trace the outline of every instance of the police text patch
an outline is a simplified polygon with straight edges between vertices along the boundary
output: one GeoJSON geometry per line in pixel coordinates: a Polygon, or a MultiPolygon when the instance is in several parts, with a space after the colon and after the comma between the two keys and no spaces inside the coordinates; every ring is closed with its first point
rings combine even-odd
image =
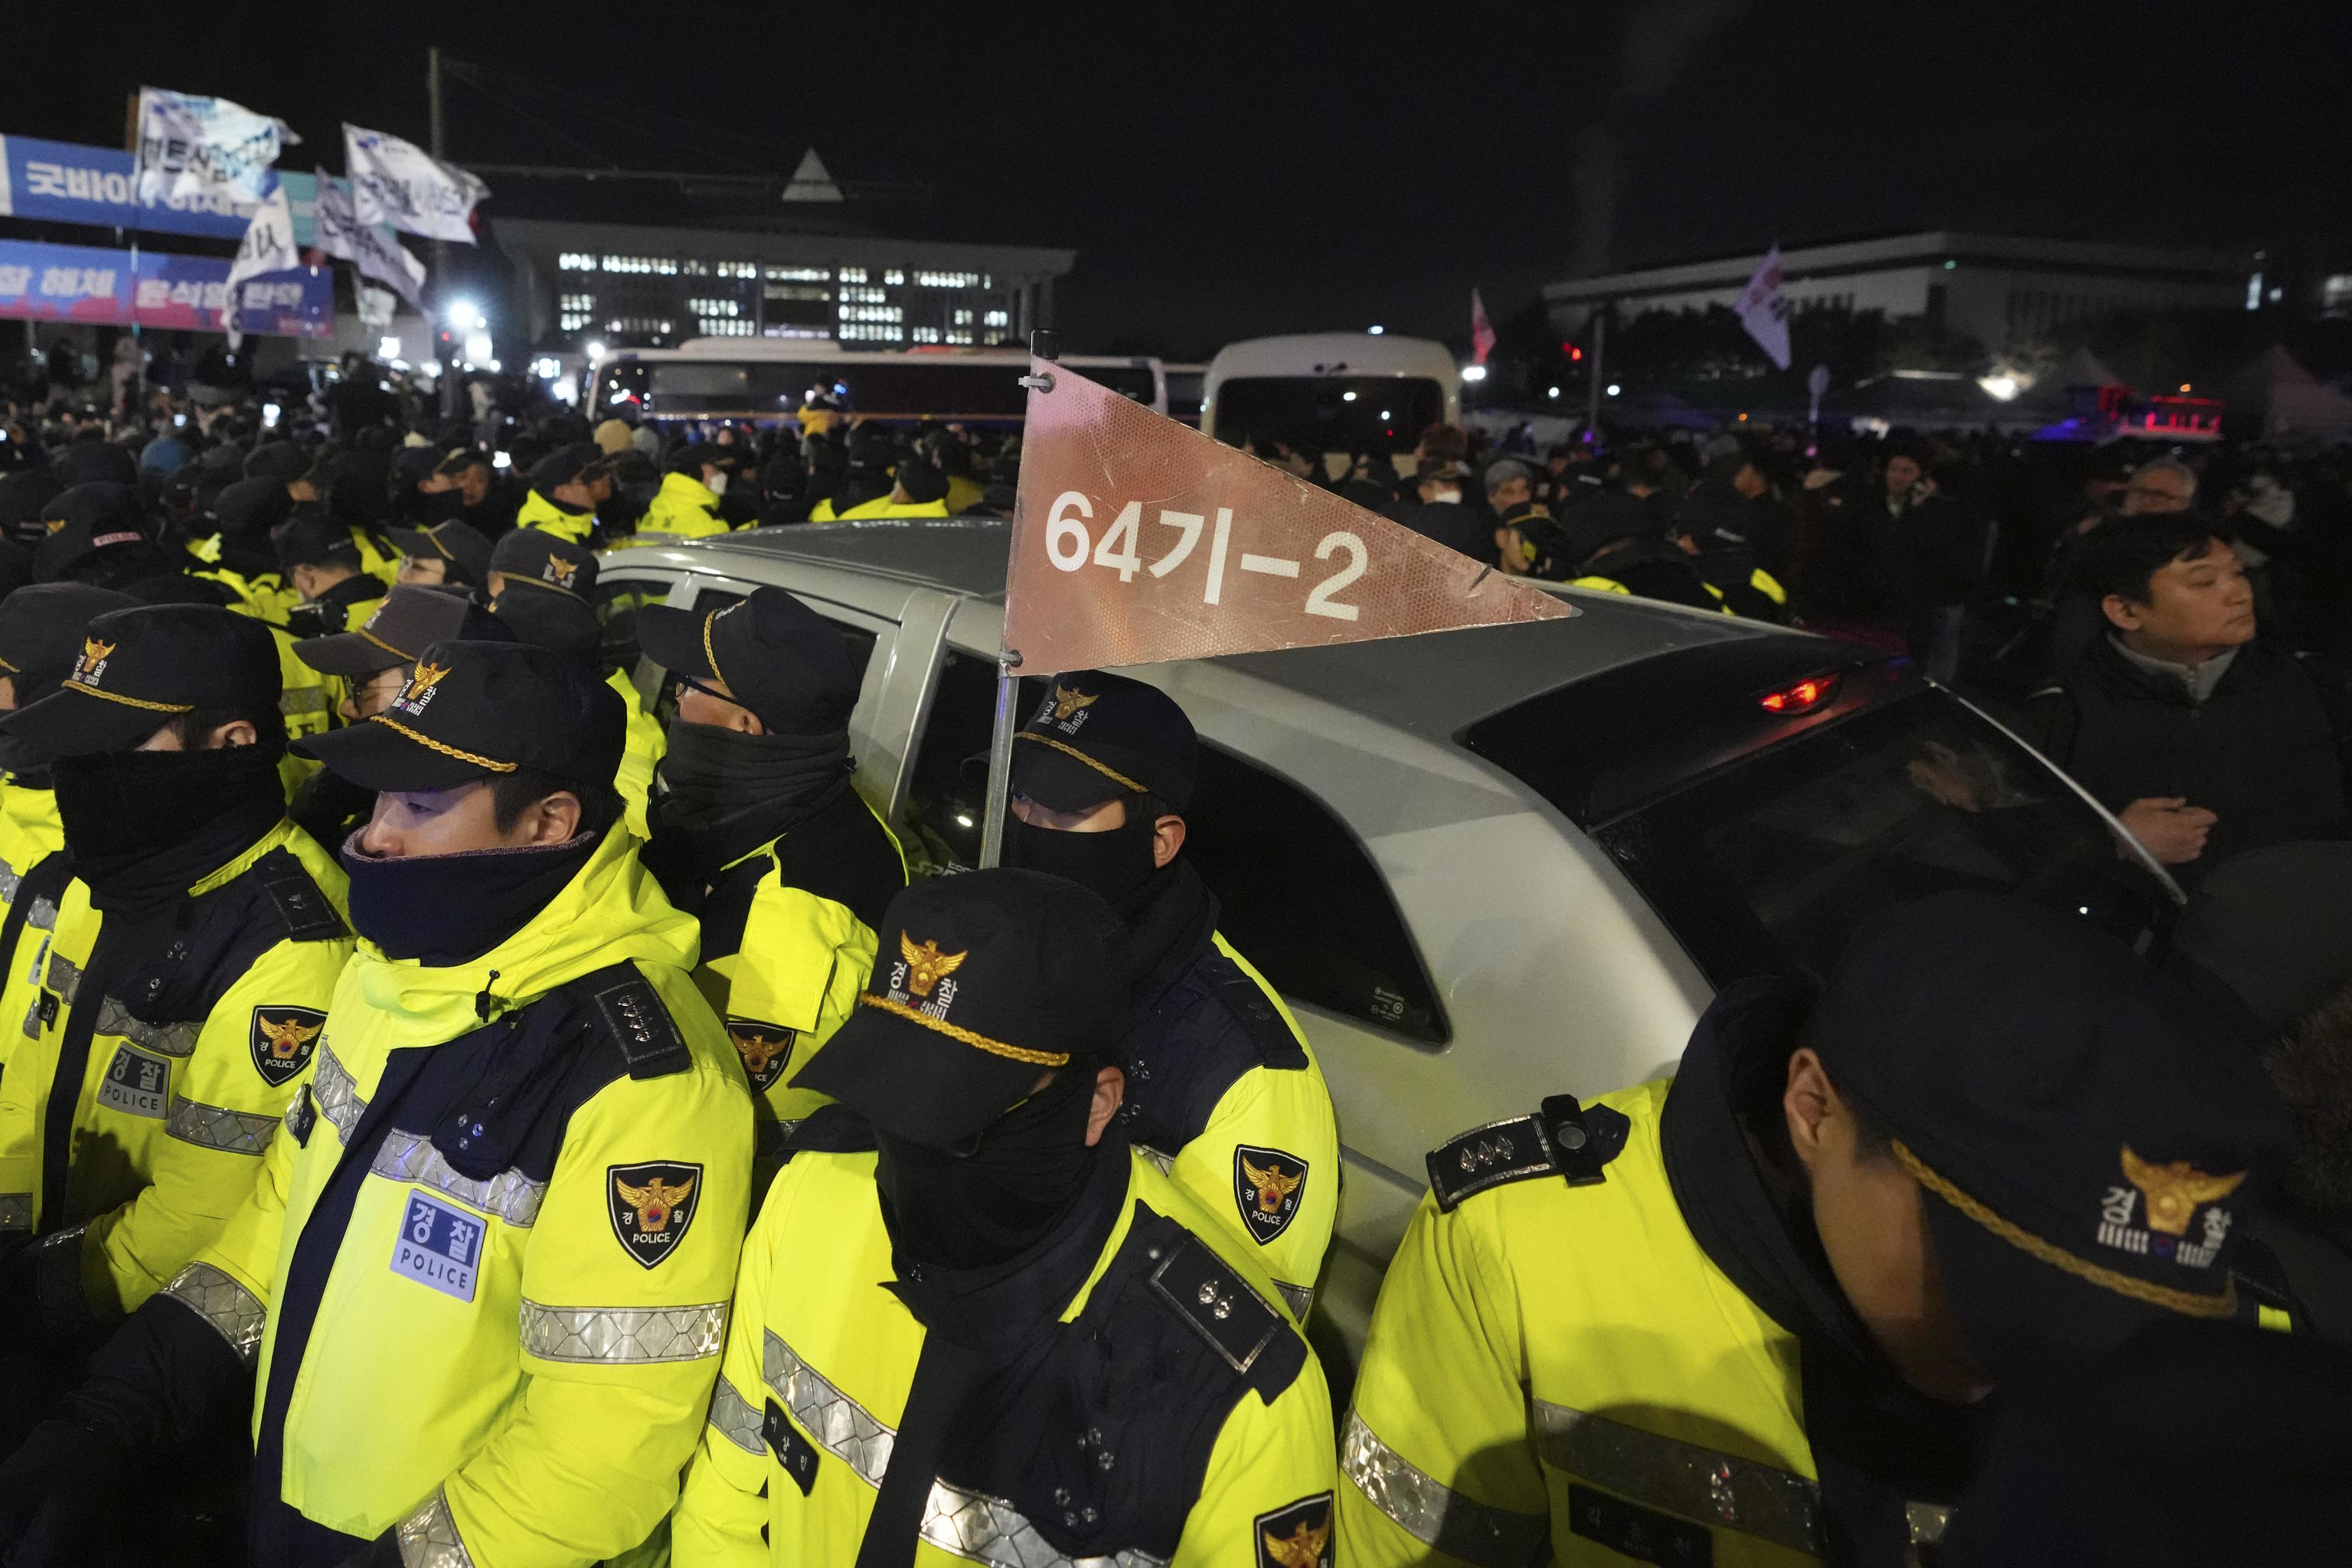
{"type": "Polygon", "coordinates": [[[730,1016],[725,1025],[730,1042],[740,1056],[754,1093],[764,1093],[782,1078],[791,1059],[795,1036],[792,1029],[753,1019],[730,1016]]]}
{"type": "Polygon", "coordinates": [[[1333,1493],[1327,1491],[1306,1498],[1276,1510],[1256,1516],[1252,1525],[1256,1568],[1329,1568],[1333,1561],[1333,1493]]]}
{"type": "Polygon", "coordinates": [[[475,1299],[486,1222],[467,1212],[412,1189],[391,1262],[393,1271],[465,1302],[475,1299]]]}
{"type": "Polygon", "coordinates": [[[98,1104],[129,1114],[161,1119],[167,1115],[171,1066],[126,1046],[120,1047],[96,1095],[98,1104]]]}
{"type": "Polygon", "coordinates": [[[1249,1233],[1261,1247],[1269,1245],[1287,1229],[1302,1205],[1308,1163],[1282,1150],[1249,1145],[1235,1146],[1234,1175],[1236,1201],[1249,1233]]]}
{"type": "Polygon", "coordinates": [[[698,1206],[703,1169],[699,1163],[654,1162],[608,1168],[607,1205],[617,1238],[631,1257],[649,1270],[667,1258],[683,1237],[698,1206]]]}
{"type": "Polygon", "coordinates": [[[249,1047],[256,1069],[274,1088],[292,1079],[310,1062],[328,1018],[324,1011],[299,1006],[256,1006],[249,1026],[249,1047]]]}

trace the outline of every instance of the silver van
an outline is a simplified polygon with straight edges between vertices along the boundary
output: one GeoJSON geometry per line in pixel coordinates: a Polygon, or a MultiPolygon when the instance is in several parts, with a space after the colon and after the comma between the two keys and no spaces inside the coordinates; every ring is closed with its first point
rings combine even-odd
{"type": "MultiPolygon", "coordinates": [[[[1750,973],[1822,976],[1858,922],[1888,903],[1949,888],[2007,890],[2076,912],[2146,949],[2181,900],[2177,887],[2076,787],[1983,713],[1886,656],[1856,647],[1617,595],[1571,592],[1576,618],[1129,669],[1181,700],[1205,743],[1186,848],[1223,902],[1221,929],[1293,1005],[1329,1079],[1343,1146],[1342,1205],[1310,1329],[1342,1399],[1386,1263],[1426,1184],[1424,1153],[1467,1127],[1528,1111],[1551,1094],[1593,1095],[1668,1072],[1716,986],[1750,973]]],[[[1001,620],[1010,524],[992,520],[891,520],[772,529],[608,552],[598,589],[607,649],[657,700],[665,675],[639,658],[631,627],[644,603],[708,610],[768,584],[788,588],[836,624],[866,670],[853,731],[859,783],[925,870],[976,864],[1001,620]]]]}

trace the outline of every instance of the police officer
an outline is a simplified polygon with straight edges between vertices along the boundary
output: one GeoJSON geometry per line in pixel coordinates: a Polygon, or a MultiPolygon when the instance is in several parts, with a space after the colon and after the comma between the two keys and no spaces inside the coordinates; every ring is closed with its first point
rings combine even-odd
{"type": "Polygon", "coordinates": [[[283,578],[301,598],[289,617],[289,626],[299,637],[338,634],[362,624],[383,600],[387,584],[362,570],[361,552],[351,524],[317,511],[299,510],[277,531],[274,542],[283,578]]]}
{"type": "Polygon", "coordinates": [[[276,655],[264,627],[218,606],[165,605],[110,611],[89,621],[72,671],[58,690],[0,721],[15,755],[52,761],[56,799],[73,869],[0,1090],[0,1193],[29,1213],[42,1244],[16,1258],[4,1290],[16,1327],[66,1339],[136,1309],[214,1237],[253,1185],[288,1100],[307,1078],[336,977],[353,945],[343,919],[344,877],[331,857],[284,817],[276,655]]]}
{"type": "Polygon", "coordinates": [[[486,540],[495,540],[516,524],[517,505],[487,452],[467,447],[449,452],[418,485],[415,504],[409,515],[428,525],[453,521],[463,522],[486,540]]]}
{"type": "Polygon", "coordinates": [[[702,942],[697,983],[723,1019],[757,1098],[763,1163],[780,1155],[780,1142],[822,1099],[793,1085],[794,1076],[848,1014],[876,957],[875,928],[908,875],[898,842],[854,788],[847,728],[861,679],[838,630],[786,591],[766,586],[734,605],[699,613],[649,605],[637,617],[640,647],[681,683],[661,771],[667,792],[652,807],[653,837],[646,858],[677,906],[701,918],[702,942]]]}
{"type": "Polygon", "coordinates": [[[502,536],[491,552],[488,584],[489,607],[515,637],[565,654],[598,673],[623,700],[627,721],[626,744],[615,783],[625,800],[628,827],[642,839],[650,833],[646,814],[653,778],[667,745],[662,728],[646,711],[625,671],[603,671],[600,660],[601,625],[591,601],[598,573],[598,558],[590,549],[538,529],[518,528],[502,536]]]}
{"type": "Polygon", "coordinates": [[[1118,1042],[1127,1012],[1121,921],[1097,897],[1056,878],[1001,868],[931,881],[898,895],[883,921],[884,953],[856,1011],[801,1076],[841,1101],[803,1124],[745,1248],[722,1374],[671,1538],[679,1566],[1156,1561],[1310,1568],[1331,1561],[1334,1481],[1328,1392],[1318,1361],[1281,1310],[1255,1253],[1119,1135],[1118,1042]]]}
{"type": "Polygon", "coordinates": [[[463,521],[449,519],[424,528],[389,528],[386,532],[403,555],[398,576],[399,583],[467,588],[481,586],[486,581],[492,547],[488,540],[463,521]]]}
{"type": "MultiPolygon", "coordinates": [[[[58,906],[72,876],[48,768],[28,763],[0,775],[0,1067],[4,1067],[23,1034],[21,1025],[37,994],[38,973],[27,974],[16,956],[21,945],[30,957],[54,927],[58,906]]],[[[30,705],[55,691],[74,666],[89,621],[98,615],[137,605],[135,598],[76,583],[25,585],[0,598],[0,713],[30,705]]],[[[30,1232],[30,1207],[0,1197],[0,1237],[30,1232]]]]}
{"type": "Polygon", "coordinates": [[[1675,1077],[1580,1103],[1569,1095],[1463,1135],[1428,1157],[1433,1185],[1387,1275],[1342,1440],[1342,1539],[1350,1563],[1761,1563],[1822,1560],[1894,1565],[1937,1536],[1980,1451],[1985,1395],[2115,1345],[2151,1321],[2189,1321],[2222,1334],[2268,1311],[2232,1275],[2233,1233],[2260,1204],[2285,1150],[2285,1119],[2253,1059],[2174,984],[2088,923],[1992,896],[1952,892],[1894,910],[1856,938],[1816,1005],[1785,982],[1747,981],[1725,989],[1700,1021],[1675,1077]]]}
{"type": "Polygon", "coordinates": [[[1297,1321],[1304,1321],[1336,1216],[1339,1178],[1336,1129],[1328,1088],[1301,1031],[1272,988],[1215,930],[1219,903],[1181,853],[1197,758],[1196,733],[1181,708],[1159,689],[1123,677],[1084,671],[1054,679],[1015,741],[1003,861],[1064,876],[1093,889],[1118,910],[1130,927],[1130,1018],[1117,1057],[1128,1081],[1121,1128],[1194,1197],[1251,1241],[1297,1321]]]}
{"type": "Polygon", "coordinates": [[[636,525],[636,532],[667,534],[688,539],[728,532],[730,525],[718,515],[721,499],[740,466],[740,449],[703,440],[682,445],[672,456],[660,486],[636,525]]]}
{"type": "Polygon", "coordinates": [[[218,1237],[97,1354],[89,1382],[0,1469],[0,1536],[19,1563],[68,1561],[91,1520],[136,1488],[137,1468],[246,1384],[258,1361],[247,1560],[257,1568],[374,1563],[589,1564],[635,1547],[668,1511],[710,1397],[750,1192],[751,1105],[733,1051],[691,982],[696,931],[642,870],[610,784],[624,731],[617,699],[574,662],[533,647],[453,640],[425,648],[404,693],[381,714],[307,743],[332,769],[380,795],[376,816],[348,856],[360,951],[341,977],[313,1084],[295,1100],[260,1182],[218,1237]]]}
{"type": "Polygon", "coordinates": [[[591,441],[562,447],[531,468],[529,492],[513,520],[516,530],[541,530],[573,544],[590,545],[595,542],[596,510],[612,495],[613,484],[610,459],[591,441]]]}

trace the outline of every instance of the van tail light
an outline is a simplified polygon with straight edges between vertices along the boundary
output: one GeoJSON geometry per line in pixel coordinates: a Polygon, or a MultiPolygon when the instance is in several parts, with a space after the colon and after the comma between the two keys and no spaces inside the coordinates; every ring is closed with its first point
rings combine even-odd
{"type": "Polygon", "coordinates": [[[1835,690],[1841,679],[1840,674],[1832,672],[1809,677],[1788,687],[1765,693],[1757,700],[1764,710],[1776,714],[1791,714],[1808,711],[1826,701],[1835,690]]]}

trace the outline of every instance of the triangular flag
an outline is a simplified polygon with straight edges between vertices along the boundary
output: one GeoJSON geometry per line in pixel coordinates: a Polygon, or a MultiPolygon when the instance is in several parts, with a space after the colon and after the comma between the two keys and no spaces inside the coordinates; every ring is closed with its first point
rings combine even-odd
{"type": "Polygon", "coordinates": [[[813,146],[804,154],[782,196],[782,201],[841,202],[845,199],[843,191],[831,175],[813,146]]]}
{"type": "Polygon", "coordinates": [[[248,279],[272,273],[293,270],[300,266],[300,255],[294,243],[292,216],[286,188],[282,183],[276,183],[255,210],[226,279],[222,324],[233,353],[242,342],[242,287],[248,279]]]}
{"type": "Polygon", "coordinates": [[[1559,599],[1150,410],[1058,364],[1034,361],[1029,398],[1005,604],[1004,648],[1020,653],[1023,676],[1391,637],[1470,626],[1570,616],[1577,612],[1559,599]]]}
{"type": "Polygon", "coordinates": [[[1783,271],[1780,255],[1776,242],[1755,270],[1734,308],[1744,328],[1780,369],[1787,370],[1792,362],[1788,322],[1789,306],[1782,294],[1783,271]]]}
{"type": "Polygon", "coordinates": [[[1484,366],[1496,341],[1495,333],[1478,289],[1474,287],[1471,316],[1473,359],[1475,364],[1484,366]]]}

